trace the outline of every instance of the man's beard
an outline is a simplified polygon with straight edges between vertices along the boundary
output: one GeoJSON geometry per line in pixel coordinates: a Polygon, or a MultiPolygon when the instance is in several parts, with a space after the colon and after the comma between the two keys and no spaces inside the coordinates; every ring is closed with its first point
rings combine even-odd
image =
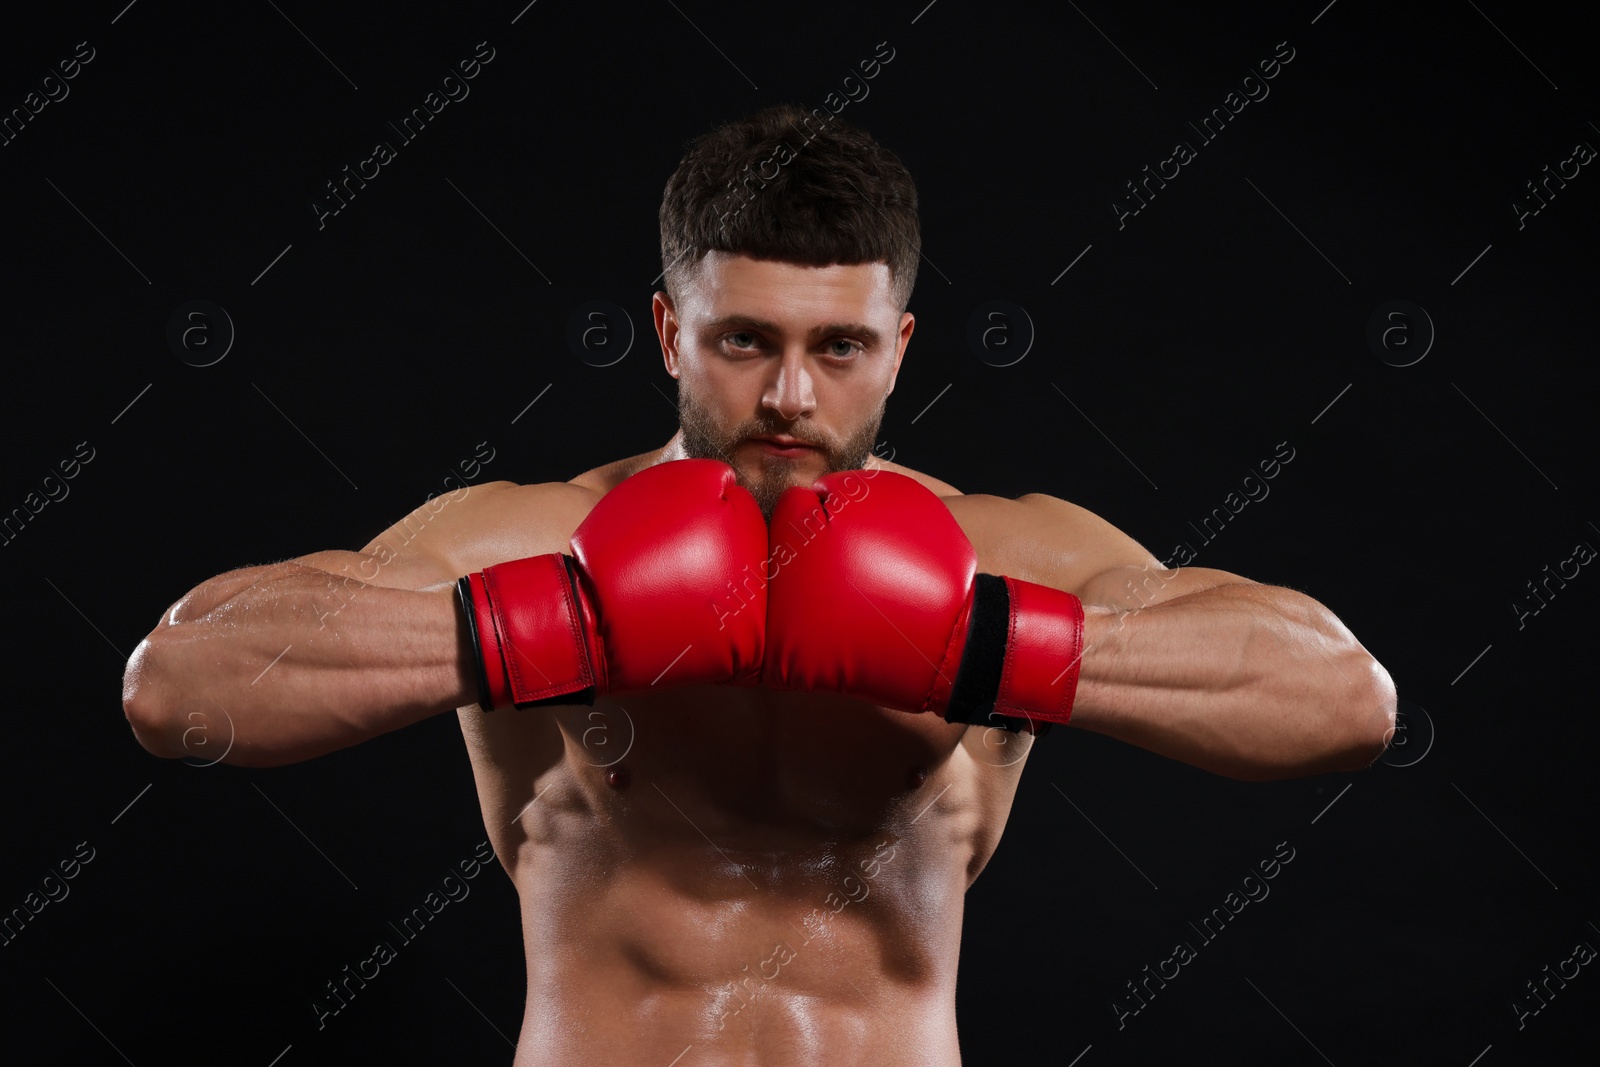
{"type": "Polygon", "coordinates": [[[753,483],[734,462],[733,451],[739,443],[753,436],[786,435],[816,447],[825,462],[822,474],[862,468],[873,449],[885,411],[887,395],[881,400],[869,420],[842,442],[821,433],[804,421],[784,423],[775,415],[765,413],[760,417],[742,422],[725,433],[719,430],[709,412],[699,404],[686,384],[679,380],[678,407],[683,448],[688,458],[706,458],[720,460],[734,467],[740,484],[750,491],[768,521],[781,493],[793,485],[810,483],[809,478],[802,483],[794,478],[795,461],[763,454],[760,459],[760,471],[753,483]]]}

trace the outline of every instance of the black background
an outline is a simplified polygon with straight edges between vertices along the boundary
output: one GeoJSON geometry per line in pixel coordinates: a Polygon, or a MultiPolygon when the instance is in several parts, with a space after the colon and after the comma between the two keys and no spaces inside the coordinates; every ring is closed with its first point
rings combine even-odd
{"type": "Polygon", "coordinates": [[[118,1],[9,12],[0,42],[0,104],[8,113],[84,40],[96,56],[0,153],[5,341],[2,512],[22,507],[84,440],[95,457],[0,550],[9,699],[0,908],[12,910],[83,840],[96,858],[0,952],[5,1047],[39,1063],[509,1062],[524,993],[515,893],[495,867],[321,1031],[309,1001],[486,837],[454,715],[295,767],[259,771],[154,760],[134,743],[117,699],[124,659],[172,599],[222,569],[365,541],[424,500],[485,440],[495,452],[479,479],[556,480],[663,443],[676,425],[649,320],[660,192],[688,137],[771,102],[818,106],[885,40],[895,57],[843,113],[901,155],[920,184],[925,259],[911,307],[919,323],[881,434],[897,460],[974,492],[1055,494],[1099,513],[1165,558],[1186,539],[1202,564],[1301,589],[1331,606],[1396,678],[1406,743],[1371,770],[1262,785],[1229,781],[1081,731],[1057,730],[1033,754],[999,852],[969,895],[957,1008],[966,1063],[1473,1063],[1559,1063],[1591,1046],[1600,979],[1586,968],[1520,1029],[1511,1003],[1581,940],[1600,946],[1593,819],[1592,566],[1518,623],[1526,583],[1600,538],[1594,481],[1595,177],[1587,166],[1519,228],[1513,200],[1582,141],[1600,146],[1591,43],[1561,5],[1225,4],[806,3],[778,9],[723,2],[402,4],[328,10],[296,2],[206,5],[118,1]],[[311,203],[483,40],[496,58],[321,230],[311,203]],[[624,359],[598,368],[567,344],[569,318],[591,299],[621,305],[639,334],[624,359]],[[993,367],[965,339],[973,312],[997,298],[1025,308],[1036,334],[1024,360],[993,367]],[[1398,298],[1424,307],[1438,336],[1420,363],[1367,345],[1373,311],[1398,298]],[[1189,930],[1282,841],[1296,857],[1213,944],[1189,930]],[[173,311],[197,298],[225,307],[237,334],[224,360],[166,343],[173,311]],[[1211,144],[1189,130],[1284,40],[1295,56],[1211,144]],[[1295,459],[1210,543],[1190,530],[1283,442],[1295,459]],[[1120,228],[1111,202],[1182,138],[1199,156],[1120,228]],[[1120,1029],[1113,1001],[1182,939],[1199,957],[1120,1029]]]}

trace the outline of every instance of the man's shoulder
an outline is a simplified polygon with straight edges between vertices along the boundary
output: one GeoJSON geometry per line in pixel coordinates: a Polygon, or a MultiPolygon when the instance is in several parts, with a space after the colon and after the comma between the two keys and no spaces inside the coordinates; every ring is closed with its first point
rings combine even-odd
{"type": "MultiPolygon", "coordinates": [[[[531,519],[533,513],[549,515],[559,523],[560,517],[570,513],[585,514],[604,494],[593,487],[574,481],[563,482],[557,481],[523,483],[496,481],[471,486],[474,499],[469,520],[476,522],[494,518],[515,519],[531,519]]],[[[467,509],[463,508],[463,518],[468,518],[467,509]]]]}
{"type": "Polygon", "coordinates": [[[432,558],[455,574],[476,570],[505,560],[565,550],[570,536],[602,495],[584,486],[561,482],[520,483],[497,481],[480,483],[437,496],[376,537],[366,547],[366,551],[432,558]]]}
{"type": "Polygon", "coordinates": [[[612,461],[584,472],[562,484],[578,487],[602,496],[630,476],[659,461],[663,450],[657,449],[645,453],[612,461]]]}
{"type": "Polygon", "coordinates": [[[870,457],[863,470],[885,470],[911,478],[930,491],[942,498],[960,497],[965,495],[953,486],[933,476],[890,461],[875,457],[870,457]]]}
{"type": "Polygon", "coordinates": [[[658,460],[660,449],[608,462],[566,480],[523,483],[504,481],[485,483],[471,487],[474,502],[470,508],[462,508],[458,517],[462,524],[477,528],[520,529],[539,539],[555,539],[563,545],[599,500],[624,480],[658,460]]]}
{"type": "Polygon", "coordinates": [[[481,515],[556,509],[560,513],[578,511],[579,521],[601,498],[628,477],[657,461],[660,449],[654,451],[615,460],[590,469],[567,480],[521,483],[505,481],[482,483],[471,488],[479,496],[475,510],[481,515]]]}

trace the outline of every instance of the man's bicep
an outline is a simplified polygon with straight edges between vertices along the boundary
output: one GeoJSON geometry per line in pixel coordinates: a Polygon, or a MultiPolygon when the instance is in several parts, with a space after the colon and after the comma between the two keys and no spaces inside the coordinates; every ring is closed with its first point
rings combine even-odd
{"type": "Polygon", "coordinates": [[[413,590],[422,590],[453,581],[456,576],[451,574],[443,561],[425,553],[393,554],[380,547],[377,551],[326,550],[312,553],[286,561],[318,569],[340,577],[353,579],[367,586],[413,590]]]}
{"type": "Polygon", "coordinates": [[[1044,494],[1028,494],[1016,502],[1030,508],[1029,530],[1045,548],[1045,558],[1055,562],[1044,584],[1076,593],[1085,603],[1121,609],[1136,609],[1227,584],[1252,584],[1249,579],[1217,569],[1167,567],[1129,535],[1087,509],[1044,494]]]}
{"type": "Polygon", "coordinates": [[[1124,610],[1132,610],[1172,600],[1178,597],[1232,584],[1257,584],[1247,578],[1221,570],[1194,567],[1182,568],[1166,568],[1157,561],[1147,565],[1111,567],[1093,576],[1079,594],[1084,603],[1124,610]]]}
{"type": "Polygon", "coordinates": [[[477,485],[435,498],[373,538],[359,553],[317,553],[307,558],[316,566],[318,558],[351,568],[345,572],[369,585],[421,589],[453,582],[463,575],[503,561],[568,549],[568,538],[597,498],[592,491],[567,483],[552,482],[524,485],[503,481],[477,485]]]}
{"type": "Polygon", "coordinates": [[[162,619],[163,624],[174,625],[198,622],[256,584],[282,578],[299,567],[325,572],[334,579],[351,579],[364,585],[421,590],[448,580],[452,577],[438,559],[420,553],[404,558],[369,551],[323,550],[269,564],[242,567],[213,577],[196,586],[168,608],[162,619]]]}
{"type": "Polygon", "coordinates": [[[541,542],[555,544],[561,523],[573,522],[585,502],[585,491],[559,482],[525,486],[503,481],[479,484],[434,498],[376,536],[360,551],[338,549],[317,551],[268,564],[242,567],[216,576],[195,587],[167,610],[162,620],[170,625],[197,621],[258,582],[275,579],[296,566],[323,571],[339,581],[388,588],[424,591],[455,581],[461,575],[496,562],[551,549],[539,547],[541,542]]]}
{"type": "Polygon", "coordinates": [[[514,484],[506,481],[477,485],[433,498],[371,539],[361,550],[322,550],[289,559],[285,563],[311,567],[370,586],[415,590],[422,590],[452,582],[465,571],[455,563],[473,523],[473,512],[482,510],[468,503],[475,493],[480,500],[514,484]]]}

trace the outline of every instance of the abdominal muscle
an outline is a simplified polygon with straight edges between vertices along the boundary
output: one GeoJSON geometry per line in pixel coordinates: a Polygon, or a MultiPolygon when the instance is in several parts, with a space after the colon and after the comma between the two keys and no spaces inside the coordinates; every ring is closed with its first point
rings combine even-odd
{"type": "Polygon", "coordinates": [[[675,1067],[717,1064],[849,1063],[958,1065],[954,1005],[964,893],[998,842],[1029,740],[869,706],[835,695],[699,686],[572,707],[460,714],[492,841],[519,891],[527,965],[527,1000],[516,1064],[554,1065],[623,1062],[675,1067]]]}

